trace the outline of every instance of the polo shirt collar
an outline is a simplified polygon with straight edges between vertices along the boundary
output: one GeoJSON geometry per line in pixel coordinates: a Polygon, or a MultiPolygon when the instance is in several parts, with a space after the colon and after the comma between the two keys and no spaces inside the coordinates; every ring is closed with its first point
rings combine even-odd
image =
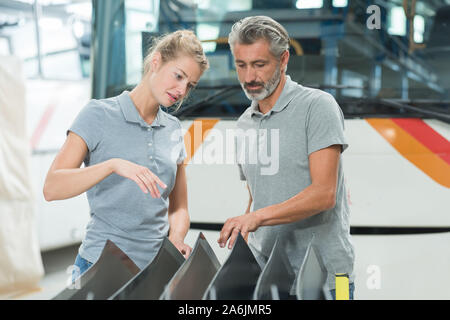
{"type": "MultiPolygon", "coordinates": [[[[297,83],[291,80],[290,76],[286,74],[286,81],[282,91],[274,106],[272,108],[267,114],[269,115],[275,112],[281,112],[290,102],[295,96],[297,92],[296,87],[297,87],[297,83]]],[[[254,100],[251,104],[251,115],[257,114],[261,114],[260,110],[259,112],[258,102],[254,100]]]]}
{"type": "Polygon", "coordinates": [[[119,104],[125,119],[128,122],[137,123],[144,127],[152,127],[167,126],[167,117],[165,113],[161,109],[159,106],[158,112],[154,120],[151,125],[145,122],[139,113],[130,96],[128,91],[124,91],[123,93],[118,96],[119,104]]]}

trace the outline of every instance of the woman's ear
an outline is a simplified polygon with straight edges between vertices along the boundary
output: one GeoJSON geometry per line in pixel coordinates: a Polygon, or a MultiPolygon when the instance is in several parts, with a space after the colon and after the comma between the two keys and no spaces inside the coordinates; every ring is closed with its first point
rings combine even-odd
{"type": "Polygon", "coordinates": [[[157,51],[157,52],[154,53],[152,58],[151,61],[151,71],[157,71],[162,63],[162,58],[161,53],[157,51]]]}

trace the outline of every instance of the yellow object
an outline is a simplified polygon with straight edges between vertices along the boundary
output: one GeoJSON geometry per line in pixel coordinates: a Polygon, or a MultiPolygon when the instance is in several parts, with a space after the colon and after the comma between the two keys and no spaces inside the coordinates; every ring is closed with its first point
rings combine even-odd
{"type": "Polygon", "coordinates": [[[336,300],[349,300],[349,279],[347,274],[339,273],[338,272],[335,276],[336,286],[336,300]]]}

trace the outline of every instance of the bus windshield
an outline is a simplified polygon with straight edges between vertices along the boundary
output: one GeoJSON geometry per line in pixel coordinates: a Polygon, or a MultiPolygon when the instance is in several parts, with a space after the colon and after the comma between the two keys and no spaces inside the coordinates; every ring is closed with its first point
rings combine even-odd
{"type": "Polygon", "coordinates": [[[425,1],[404,0],[378,1],[373,6],[362,0],[279,0],[275,1],[261,0],[136,0],[102,1],[93,0],[94,35],[93,98],[102,98],[118,95],[124,90],[130,90],[139,82],[142,74],[142,62],[152,38],[180,29],[193,29],[202,42],[210,64],[210,69],[205,72],[198,85],[176,114],[181,117],[207,117],[236,118],[251,104],[240,88],[233,59],[227,40],[232,24],[242,18],[254,15],[264,15],[272,17],[284,26],[290,35],[290,57],[287,72],[291,79],[305,86],[319,88],[332,94],[338,101],[346,117],[387,116],[391,117],[402,116],[438,117],[448,121],[450,95],[450,7],[445,0],[425,1]]]}

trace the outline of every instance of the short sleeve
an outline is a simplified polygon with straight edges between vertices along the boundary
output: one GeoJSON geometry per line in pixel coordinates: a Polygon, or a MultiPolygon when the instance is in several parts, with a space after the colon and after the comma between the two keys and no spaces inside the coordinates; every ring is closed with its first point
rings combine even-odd
{"type": "Polygon", "coordinates": [[[238,167],[240,180],[245,181],[246,179],[245,175],[244,174],[242,166],[242,162],[240,159],[241,156],[243,156],[241,146],[242,141],[241,143],[240,137],[239,137],[235,135],[234,138],[234,150],[235,162],[236,162],[238,167]]]}
{"type": "Polygon", "coordinates": [[[187,156],[187,154],[184,139],[182,127],[180,122],[178,120],[179,130],[179,134],[180,134],[178,143],[179,145],[179,153],[176,162],[178,165],[183,163],[187,156]]]}
{"type": "Polygon", "coordinates": [[[81,110],[68,130],[67,129],[66,136],[71,131],[75,133],[81,137],[85,142],[90,153],[97,147],[103,136],[103,127],[102,123],[104,120],[104,111],[103,106],[96,101],[97,100],[92,100],[81,110]]]}
{"type": "Polygon", "coordinates": [[[311,103],[308,113],[306,126],[307,142],[307,149],[308,155],[316,151],[338,144],[342,146],[342,153],[348,146],[344,133],[344,117],[341,108],[335,100],[334,97],[327,93],[321,91],[321,95],[311,103]]]}
{"type": "Polygon", "coordinates": [[[240,164],[238,164],[239,173],[240,177],[240,180],[245,181],[246,181],[246,178],[243,172],[242,165],[240,164]]]}
{"type": "Polygon", "coordinates": [[[180,152],[178,158],[176,162],[178,164],[182,164],[187,156],[186,148],[185,147],[184,140],[185,139],[181,138],[180,145],[181,145],[180,152]]]}

